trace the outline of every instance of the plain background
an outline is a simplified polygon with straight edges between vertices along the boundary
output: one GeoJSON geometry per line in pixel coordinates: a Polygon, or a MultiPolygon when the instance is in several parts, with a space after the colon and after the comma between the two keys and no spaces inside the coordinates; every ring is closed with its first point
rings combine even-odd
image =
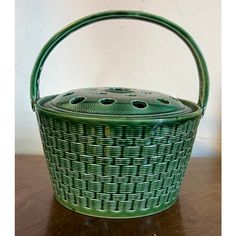
{"type": "MultiPolygon", "coordinates": [[[[191,54],[181,40],[171,33],[159,27],[140,21],[117,20],[97,23],[81,30],[69,37],[55,49],[46,62],[41,78],[41,95],[55,94],[75,88],[94,86],[123,86],[157,90],[171,95],[196,101],[198,94],[198,81],[196,68],[191,54]]],[[[41,1],[17,0],[16,5],[16,153],[33,154],[41,154],[42,150],[35,114],[31,111],[29,95],[29,79],[32,67],[38,52],[47,40],[57,31],[70,22],[86,15],[105,10],[124,9],[147,11],[167,18],[182,26],[190,33],[200,46],[207,62],[211,81],[210,97],[206,113],[200,124],[192,156],[220,156],[220,125],[221,118],[220,57],[220,0],[203,0],[195,1],[191,0],[139,1],[113,1],[109,0],[97,1],[41,1]]]]}

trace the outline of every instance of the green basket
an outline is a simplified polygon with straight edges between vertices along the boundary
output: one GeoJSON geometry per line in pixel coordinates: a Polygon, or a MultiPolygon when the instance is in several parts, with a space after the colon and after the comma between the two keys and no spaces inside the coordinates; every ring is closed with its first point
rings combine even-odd
{"type": "Polygon", "coordinates": [[[132,11],[110,11],[92,15],[74,22],[63,29],[53,36],[42,49],[35,63],[31,78],[31,97],[32,107],[36,112],[44,151],[56,199],[64,206],[74,211],[87,215],[108,218],[131,218],[149,215],[165,210],[175,203],[178,195],[192,149],[199,122],[204,113],[208,98],[209,82],[206,64],[200,50],[189,34],[175,24],[161,17],[142,12],[132,11]],[[157,24],[173,32],[185,42],[193,54],[198,70],[200,80],[198,104],[185,100],[176,98],[153,91],[129,88],[88,88],[72,90],[62,94],[39,98],[39,80],[42,67],[47,57],[56,45],[71,33],[87,25],[103,20],[124,18],[141,20],[157,24]]]}

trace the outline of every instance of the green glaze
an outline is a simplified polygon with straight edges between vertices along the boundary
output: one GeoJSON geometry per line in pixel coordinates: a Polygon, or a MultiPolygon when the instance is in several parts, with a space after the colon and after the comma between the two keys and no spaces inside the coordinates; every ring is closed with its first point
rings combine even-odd
{"type": "Polygon", "coordinates": [[[88,208],[81,207],[75,204],[69,203],[56,195],[55,196],[55,197],[59,203],[63,205],[67,208],[74,211],[85,215],[98,217],[102,218],[121,219],[125,219],[141,217],[148,216],[161,212],[167,209],[173,205],[176,202],[177,198],[172,199],[171,201],[160,206],[154,208],[150,208],[142,210],[137,210],[139,211],[134,210],[126,213],[118,211],[114,212],[108,212],[103,210],[99,210],[88,208]]]}
{"type": "Polygon", "coordinates": [[[60,31],[53,36],[46,44],[42,49],[34,65],[31,77],[31,101],[33,110],[34,110],[35,104],[39,98],[39,80],[43,65],[46,59],[50,53],[56,45],[70,34],[75,31],[88,25],[99,21],[113,19],[133,19],[140,20],[156,24],[161,26],[171,31],[181,38],[184,41],[191,51],[194,57],[197,66],[199,77],[199,97],[198,104],[204,114],[208,99],[209,85],[209,81],[207,67],[204,59],[200,50],[195,42],[189,34],[183,29],[181,27],[170,21],[165,19],[162,17],[147,13],[138,11],[109,11],[88,16],[78,20],[70,24],[60,31]]]}
{"type": "Polygon", "coordinates": [[[176,201],[181,186],[191,153],[197,130],[198,125],[206,107],[208,97],[209,83],[206,65],[201,53],[191,36],[178,26],[164,18],[143,12],[131,11],[110,11],[89,16],[74,22],[55,34],[42,49],[35,63],[31,77],[31,104],[37,115],[42,143],[52,184],[54,189],[56,199],[64,206],[74,211],[87,215],[98,217],[119,219],[146,216],[160,212],[170,207],[176,201]],[[105,87],[77,89],[60,94],[39,98],[39,80],[42,67],[48,55],[57,44],[71,33],[89,24],[103,20],[121,18],[142,20],[157,24],[166,28],[178,35],[189,47],[195,59],[198,70],[200,84],[198,105],[188,100],[179,99],[153,91],[128,88],[109,88],[105,87]]]}
{"type": "Polygon", "coordinates": [[[100,116],[102,115],[118,117],[150,116],[154,117],[154,116],[158,117],[172,115],[178,115],[190,112],[190,108],[177,99],[164,94],[148,90],[114,87],[111,88],[107,87],[101,87],[99,88],[88,88],[72,90],[59,95],[53,99],[48,101],[45,106],[53,110],[58,110],[62,112],[72,112],[80,116],[84,114],[91,114],[100,116]]]}
{"type": "Polygon", "coordinates": [[[136,116],[138,115],[132,116],[123,116],[101,115],[97,114],[97,115],[86,113],[70,112],[58,109],[52,108],[46,104],[48,104],[58,95],[51,95],[53,96],[42,97],[37,103],[35,107],[36,109],[36,113],[43,114],[48,116],[52,116],[59,120],[67,120],[75,122],[86,122],[88,121],[93,124],[100,123],[107,123],[111,126],[116,126],[120,124],[131,126],[135,126],[139,124],[150,125],[154,128],[162,124],[166,124],[181,123],[191,119],[195,119],[201,116],[201,110],[198,105],[192,102],[185,100],[181,99],[180,101],[186,106],[190,109],[190,112],[181,114],[176,116],[174,112],[172,115],[168,114],[168,116],[159,116],[161,115],[156,116],[146,115],[142,116],[142,115],[136,116]]]}
{"type": "Polygon", "coordinates": [[[150,119],[146,123],[140,120],[135,122],[119,121],[112,122],[108,119],[99,120],[83,119],[67,119],[54,115],[48,114],[40,109],[36,109],[44,151],[52,183],[57,200],[69,209],[80,213],[97,217],[114,218],[114,219],[140,217],[160,212],[170,207],[175,201],[178,195],[189,160],[199,121],[200,116],[177,123],[161,124],[155,127],[150,119]]]}

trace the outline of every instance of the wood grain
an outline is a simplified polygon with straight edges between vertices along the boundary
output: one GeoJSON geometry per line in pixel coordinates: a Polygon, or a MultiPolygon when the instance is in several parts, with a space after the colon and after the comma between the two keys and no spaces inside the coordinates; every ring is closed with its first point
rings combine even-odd
{"type": "Polygon", "coordinates": [[[16,236],[55,236],[60,235],[67,236],[74,235],[85,236],[89,235],[98,236],[195,236],[219,236],[221,225],[221,209],[220,205],[221,199],[221,162],[219,158],[192,158],[189,165],[180,194],[179,199],[175,205],[169,209],[161,213],[152,216],[128,220],[113,220],[94,218],[75,213],[65,208],[54,199],[52,190],[49,179],[46,163],[43,156],[33,156],[17,155],[16,161],[16,236]]]}

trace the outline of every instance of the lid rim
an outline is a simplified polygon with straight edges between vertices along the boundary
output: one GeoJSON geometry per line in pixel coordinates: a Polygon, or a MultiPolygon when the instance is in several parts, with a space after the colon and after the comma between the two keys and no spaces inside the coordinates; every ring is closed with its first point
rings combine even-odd
{"type": "Polygon", "coordinates": [[[119,120],[130,120],[128,119],[137,120],[141,120],[145,121],[145,120],[149,121],[154,120],[174,120],[179,119],[177,120],[187,119],[192,117],[201,116],[201,109],[199,105],[191,101],[183,99],[179,99],[191,110],[187,113],[183,113],[175,114],[171,113],[167,114],[162,113],[162,115],[160,114],[150,115],[144,114],[146,115],[110,115],[98,114],[84,113],[74,112],[57,109],[52,109],[49,107],[44,106],[44,104],[48,102],[51,99],[57,96],[58,95],[50,95],[52,96],[48,96],[40,98],[36,103],[36,110],[38,110],[49,113],[54,115],[61,116],[77,118],[85,118],[83,119],[90,118],[108,120],[113,120],[117,119],[119,123],[119,120]]]}

